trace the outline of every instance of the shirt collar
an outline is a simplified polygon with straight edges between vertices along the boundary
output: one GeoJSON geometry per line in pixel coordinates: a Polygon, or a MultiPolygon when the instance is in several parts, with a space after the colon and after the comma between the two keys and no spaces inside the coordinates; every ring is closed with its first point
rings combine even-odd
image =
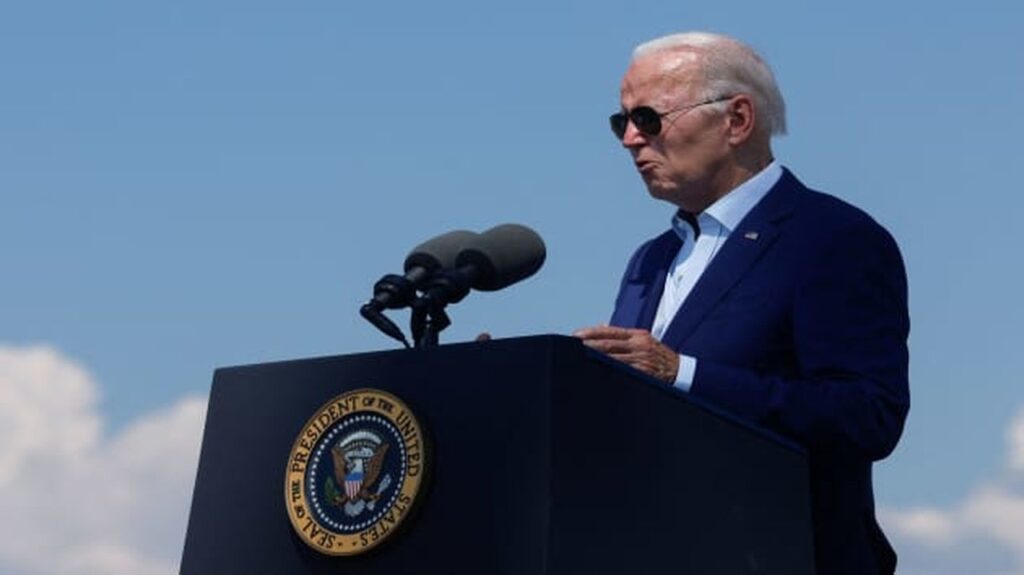
{"type": "Polygon", "coordinates": [[[774,159],[769,165],[719,199],[696,217],[679,210],[672,218],[672,228],[685,243],[688,237],[695,237],[698,230],[694,225],[699,222],[703,223],[709,218],[721,225],[727,233],[731,232],[780,179],[783,173],[781,165],[774,159]]]}

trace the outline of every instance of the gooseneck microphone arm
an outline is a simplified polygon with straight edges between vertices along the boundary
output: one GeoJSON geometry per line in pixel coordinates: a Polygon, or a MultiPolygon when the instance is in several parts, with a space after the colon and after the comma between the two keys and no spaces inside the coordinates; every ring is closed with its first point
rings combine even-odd
{"type": "Polygon", "coordinates": [[[456,269],[444,270],[440,272],[424,285],[422,295],[413,302],[410,328],[416,348],[432,347],[438,345],[440,332],[450,325],[451,321],[444,309],[448,304],[459,302],[467,295],[479,274],[475,267],[465,265],[456,269]]]}
{"type": "Polygon", "coordinates": [[[479,234],[464,230],[455,230],[433,238],[414,248],[407,257],[404,264],[405,275],[387,274],[375,283],[373,298],[360,308],[360,315],[376,327],[383,333],[401,342],[407,348],[411,347],[402,330],[383,314],[385,309],[399,309],[410,306],[417,297],[417,290],[431,278],[437,271],[454,266],[455,258],[479,234]]]}
{"type": "Polygon", "coordinates": [[[398,326],[383,314],[383,311],[375,306],[371,302],[363,305],[360,309],[360,315],[367,320],[383,333],[388,336],[401,342],[407,350],[411,347],[404,334],[398,326]]]}
{"type": "Polygon", "coordinates": [[[454,269],[447,269],[435,274],[421,289],[423,294],[413,304],[411,323],[414,344],[417,348],[437,346],[439,333],[451,323],[444,309],[449,303],[458,303],[473,289],[485,291],[497,291],[532,275],[544,264],[546,249],[540,236],[530,228],[515,224],[503,224],[480,234],[456,256],[454,269]]]}
{"type": "Polygon", "coordinates": [[[406,349],[411,347],[404,334],[398,326],[384,315],[383,311],[388,308],[397,309],[411,304],[416,298],[417,286],[423,283],[430,275],[426,268],[417,266],[404,276],[393,274],[385,275],[374,284],[374,297],[360,308],[360,315],[376,327],[383,333],[402,343],[406,349]]]}

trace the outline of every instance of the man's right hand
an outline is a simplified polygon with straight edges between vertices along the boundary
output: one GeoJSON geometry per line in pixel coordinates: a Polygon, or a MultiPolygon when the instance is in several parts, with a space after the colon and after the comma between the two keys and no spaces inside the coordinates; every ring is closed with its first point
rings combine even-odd
{"type": "Polygon", "coordinates": [[[582,339],[585,345],[608,355],[660,380],[673,384],[678,374],[680,359],[678,354],[653,337],[649,331],[642,329],[634,329],[603,325],[576,330],[573,335],[582,339]]]}

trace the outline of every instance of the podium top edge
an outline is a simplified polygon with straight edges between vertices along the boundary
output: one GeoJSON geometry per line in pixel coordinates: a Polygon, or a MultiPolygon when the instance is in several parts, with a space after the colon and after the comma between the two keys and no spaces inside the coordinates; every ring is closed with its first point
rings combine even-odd
{"type": "Polygon", "coordinates": [[[371,357],[389,354],[432,353],[462,348],[482,347],[496,345],[520,344],[532,340],[539,342],[546,340],[554,344],[583,346],[580,340],[575,337],[556,334],[541,334],[535,335],[511,337],[507,338],[496,338],[482,342],[472,341],[457,342],[442,344],[434,348],[412,349],[406,349],[402,348],[367,351],[303,357],[264,361],[215,367],[214,372],[229,371],[259,367],[281,366],[297,362],[306,362],[333,361],[341,358],[360,357],[371,357]]]}

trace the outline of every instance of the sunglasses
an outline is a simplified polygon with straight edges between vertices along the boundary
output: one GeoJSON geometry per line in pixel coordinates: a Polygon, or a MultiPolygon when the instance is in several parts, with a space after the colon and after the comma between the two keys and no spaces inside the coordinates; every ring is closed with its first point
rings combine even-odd
{"type": "Polygon", "coordinates": [[[732,95],[708,99],[694,104],[684,106],[665,112],[659,112],[648,106],[640,106],[627,111],[623,111],[613,114],[609,118],[610,126],[617,139],[623,140],[628,125],[631,121],[640,133],[649,137],[657,136],[662,131],[662,118],[671,114],[679,112],[687,112],[698,107],[727,100],[733,97],[732,95]]]}

